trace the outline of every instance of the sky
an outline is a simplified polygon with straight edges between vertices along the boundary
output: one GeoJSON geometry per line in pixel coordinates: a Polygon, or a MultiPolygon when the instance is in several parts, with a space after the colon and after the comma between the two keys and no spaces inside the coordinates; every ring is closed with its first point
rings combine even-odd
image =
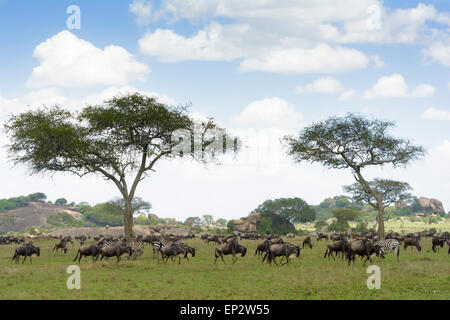
{"type": "MultiPolygon", "coordinates": [[[[311,204],[318,204],[325,198],[343,194],[342,186],[354,182],[351,170],[329,170],[317,164],[294,164],[279,141],[285,134],[296,134],[304,127],[332,116],[355,112],[370,118],[394,121],[396,125],[389,133],[425,147],[426,157],[405,168],[372,168],[364,171],[368,179],[379,177],[409,182],[415,195],[442,200],[446,212],[450,210],[450,7],[449,1],[309,0],[198,0],[124,1],[0,0],[0,120],[2,124],[15,114],[44,106],[59,105],[73,111],[128,92],[140,92],[172,105],[189,104],[191,115],[200,119],[209,116],[244,139],[246,148],[233,159],[227,159],[219,166],[172,160],[158,163],[155,169],[139,186],[136,195],[152,203],[152,213],[184,221],[187,217],[211,214],[216,218],[234,219],[245,216],[267,199],[299,197],[311,204]]],[[[62,173],[29,176],[26,167],[12,164],[6,152],[8,138],[3,131],[0,137],[0,199],[43,191],[51,202],[63,196],[70,202],[102,203],[120,195],[115,185],[99,176],[78,177],[62,173]]]]}

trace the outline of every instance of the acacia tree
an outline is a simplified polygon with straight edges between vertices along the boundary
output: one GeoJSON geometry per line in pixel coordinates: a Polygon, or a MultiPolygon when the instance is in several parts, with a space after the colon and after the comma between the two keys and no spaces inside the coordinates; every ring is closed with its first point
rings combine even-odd
{"type": "MultiPolygon", "coordinates": [[[[383,214],[385,208],[401,200],[408,201],[413,199],[413,195],[407,191],[413,190],[408,183],[385,179],[380,179],[378,178],[368,182],[372,190],[373,190],[378,194],[381,200],[381,207],[383,214]]],[[[379,210],[377,200],[372,194],[366,192],[361,184],[356,182],[351,185],[344,186],[343,188],[345,192],[352,194],[352,198],[356,201],[363,201],[372,206],[375,210],[379,210]]],[[[380,223],[380,215],[378,213],[375,226],[380,223]]]]}
{"type": "Polygon", "coordinates": [[[75,113],[60,107],[42,108],[12,116],[5,125],[5,130],[12,142],[7,146],[10,158],[17,164],[25,164],[31,174],[42,173],[69,172],[82,177],[88,174],[96,174],[114,183],[119,190],[124,201],[124,230],[127,241],[133,238],[133,208],[132,204],[138,184],[152,171],[159,160],[184,156],[206,163],[216,161],[219,154],[231,151],[237,152],[238,147],[237,138],[234,139],[234,147],[226,146],[228,134],[211,119],[199,123],[189,116],[186,106],[169,106],[160,102],[155,98],[142,95],[138,93],[132,93],[110,99],[100,105],[88,106],[75,113]],[[213,147],[219,145],[219,152],[213,147]]]}
{"type": "Polygon", "coordinates": [[[369,194],[374,197],[379,217],[378,232],[380,239],[384,239],[383,199],[381,194],[375,189],[370,184],[363,176],[363,169],[373,166],[379,166],[392,165],[393,167],[404,166],[421,157],[425,154],[423,147],[414,145],[408,140],[396,138],[388,134],[388,129],[394,126],[394,122],[379,120],[370,120],[358,115],[350,113],[342,117],[331,117],[326,120],[302,129],[298,137],[286,136],[282,139],[287,146],[289,155],[298,163],[305,161],[312,163],[316,162],[333,169],[351,169],[355,179],[361,186],[365,193],[369,194]]]}

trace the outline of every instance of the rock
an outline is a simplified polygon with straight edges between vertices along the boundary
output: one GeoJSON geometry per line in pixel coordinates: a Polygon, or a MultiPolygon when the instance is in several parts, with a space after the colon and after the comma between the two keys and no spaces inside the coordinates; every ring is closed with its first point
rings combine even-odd
{"type": "Polygon", "coordinates": [[[395,207],[399,208],[403,208],[402,209],[407,207],[407,205],[405,201],[403,200],[399,200],[401,201],[397,201],[395,204],[395,207]]]}
{"type": "Polygon", "coordinates": [[[36,228],[34,228],[31,232],[32,235],[37,235],[35,236],[40,235],[43,234],[36,228]]]}
{"type": "Polygon", "coordinates": [[[330,218],[327,220],[326,221],[327,224],[329,225],[338,220],[334,217],[333,217],[331,218],[330,218]]]}
{"type": "Polygon", "coordinates": [[[248,216],[246,221],[239,219],[233,220],[233,230],[236,231],[245,233],[250,232],[256,232],[258,228],[258,226],[261,220],[261,215],[257,212],[253,213],[252,213],[248,216]]]}
{"type": "Polygon", "coordinates": [[[442,202],[436,199],[431,199],[424,197],[420,197],[418,200],[418,202],[421,207],[424,211],[431,211],[444,212],[444,210],[442,202]]]}

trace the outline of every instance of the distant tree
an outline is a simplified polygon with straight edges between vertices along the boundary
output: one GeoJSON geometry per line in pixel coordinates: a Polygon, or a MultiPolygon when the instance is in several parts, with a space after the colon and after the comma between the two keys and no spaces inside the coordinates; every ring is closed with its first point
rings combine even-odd
{"type": "Polygon", "coordinates": [[[149,173],[153,171],[158,160],[178,158],[185,155],[202,163],[218,163],[217,157],[222,154],[237,151],[239,146],[237,138],[233,139],[233,145],[226,143],[232,140],[212,119],[201,122],[196,121],[189,115],[185,106],[169,106],[160,102],[156,98],[134,93],[111,98],[101,105],[87,106],[79,112],[75,113],[61,107],[45,108],[25,112],[11,117],[5,125],[5,130],[12,142],[7,146],[11,160],[16,164],[25,164],[32,174],[43,173],[68,172],[82,177],[89,174],[95,174],[113,182],[118,189],[125,203],[124,224],[124,232],[127,240],[133,239],[133,211],[132,204],[138,185],[149,173]]]}
{"type": "Polygon", "coordinates": [[[213,217],[212,215],[206,214],[204,215],[202,215],[202,220],[203,226],[206,226],[212,224],[214,222],[213,217]]]}
{"type": "Polygon", "coordinates": [[[40,201],[44,201],[48,198],[47,197],[44,193],[38,192],[36,193],[35,193],[28,195],[28,198],[30,202],[40,201]]]}
{"type": "MultiPolygon", "coordinates": [[[[140,197],[134,197],[131,203],[132,208],[134,213],[143,214],[148,214],[152,207],[151,203],[147,201],[145,201],[140,197]]],[[[109,201],[110,203],[119,207],[122,208],[123,212],[125,212],[126,208],[126,204],[124,200],[121,198],[116,198],[114,199],[109,201]]]]}
{"type": "Polygon", "coordinates": [[[189,217],[184,221],[187,222],[191,222],[193,226],[201,226],[202,222],[201,218],[197,217],[189,217]]]}
{"type": "Polygon", "coordinates": [[[223,227],[225,227],[227,224],[227,220],[226,220],[222,218],[221,218],[217,220],[216,223],[223,227]]]}
{"type": "Polygon", "coordinates": [[[64,198],[60,198],[55,201],[55,205],[60,206],[65,206],[67,204],[67,200],[64,198]]]}
{"type": "MultiPolygon", "coordinates": [[[[343,187],[345,191],[352,195],[353,199],[356,201],[364,201],[377,210],[381,204],[384,213],[385,208],[401,200],[408,201],[412,198],[412,194],[407,191],[413,190],[408,183],[385,179],[375,179],[368,182],[370,187],[378,196],[378,202],[373,194],[367,193],[364,188],[360,183],[356,183],[343,187]]],[[[377,216],[376,223],[379,223],[379,216],[377,216]]]]}
{"type": "Polygon", "coordinates": [[[399,166],[405,166],[415,160],[424,156],[425,152],[421,146],[414,146],[410,141],[392,137],[387,133],[388,129],[394,126],[393,122],[378,120],[369,120],[361,116],[350,113],[342,117],[331,117],[326,120],[311,125],[302,129],[298,137],[286,136],[283,140],[288,148],[288,154],[298,163],[305,161],[313,163],[317,162],[329,168],[338,169],[350,168],[354,175],[355,180],[360,184],[365,192],[373,196],[376,200],[378,215],[378,236],[383,240],[385,236],[382,197],[370,184],[363,176],[363,169],[373,166],[382,167],[386,165],[399,166]]]}
{"type": "Polygon", "coordinates": [[[315,222],[314,227],[317,232],[319,232],[324,226],[328,226],[328,225],[325,221],[321,220],[319,220],[315,222]]]}
{"type": "Polygon", "coordinates": [[[298,222],[311,222],[315,220],[316,216],[315,210],[310,206],[301,198],[279,198],[281,199],[269,200],[265,201],[265,202],[257,207],[254,211],[259,212],[263,215],[269,213],[279,215],[282,219],[291,223],[298,222]]]}
{"type": "Polygon", "coordinates": [[[329,230],[334,231],[344,231],[348,229],[349,227],[349,221],[353,220],[361,214],[361,212],[353,208],[346,207],[344,208],[339,208],[332,211],[333,216],[337,219],[337,220],[330,224],[329,229],[329,230]]]}
{"type": "Polygon", "coordinates": [[[140,225],[148,225],[149,223],[148,217],[142,214],[139,214],[136,218],[136,223],[140,225]]]}

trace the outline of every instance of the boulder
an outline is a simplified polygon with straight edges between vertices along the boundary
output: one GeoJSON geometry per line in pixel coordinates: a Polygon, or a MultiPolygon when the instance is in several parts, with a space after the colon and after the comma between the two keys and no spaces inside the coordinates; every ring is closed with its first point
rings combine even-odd
{"type": "Polygon", "coordinates": [[[424,197],[420,197],[418,200],[418,202],[421,207],[424,211],[431,211],[444,212],[444,210],[443,205],[441,201],[437,199],[431,199],[424,197]]]}
{"type": "Polygon", "coordinates": [[[261,220],[261,216],[257,211],[256,213],[252,213],[248,216],[246,220],[239,219],[233,220],[233,230],[236,231],[245,233],[250,232],[257,232],[258,226],[261,220]]]}

